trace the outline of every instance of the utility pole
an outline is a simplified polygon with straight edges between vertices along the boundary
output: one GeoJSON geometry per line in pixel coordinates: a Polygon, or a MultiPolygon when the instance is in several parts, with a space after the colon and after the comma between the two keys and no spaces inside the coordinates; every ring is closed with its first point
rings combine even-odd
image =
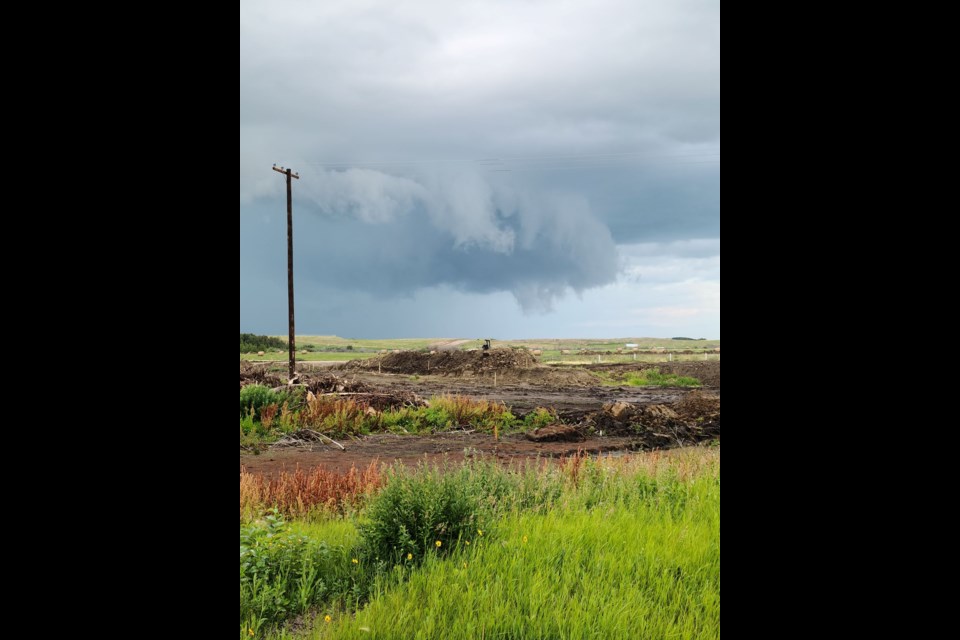
{"type": "Polygon", "coordinates": [[[294,280],[293,233],[293,202],[292,185],[294,179],[299,180],[300,176],[289,169],[274,165],[273,170],[286,176],[287,202],[287,241],[288,263],[288,288],[289,310],[289,378],[292,382],[296,375],[296,338],[295,315],[294,280]]]}

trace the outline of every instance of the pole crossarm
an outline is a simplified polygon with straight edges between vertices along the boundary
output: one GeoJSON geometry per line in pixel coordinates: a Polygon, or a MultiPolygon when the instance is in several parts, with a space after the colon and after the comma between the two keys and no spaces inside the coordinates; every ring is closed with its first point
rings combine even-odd
{"type": "Polygon", "coordinates": [[[284,175],[288,175],[293,179],[300,180],[299,174],[289,169],[275,165],[274,164],[273,170],[284,175]]]}

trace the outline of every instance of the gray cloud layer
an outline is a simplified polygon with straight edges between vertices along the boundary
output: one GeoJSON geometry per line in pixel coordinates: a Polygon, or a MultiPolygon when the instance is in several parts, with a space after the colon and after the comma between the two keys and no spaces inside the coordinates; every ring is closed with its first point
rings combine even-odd
{"type": "Polygon", "coordinates": [[[418,181],[367,170],[321,173],[302,190],[323,217],[326,236],[323,245],[308,253],[309,269],[332,275],[337,283],[381,294],[396,294],[439,285],[451,285],[460,290],[484,293],[510,290],[525,311],[550,311],[554,301],[569,289],[580,292],[615,280],[619,267],[616,247],[607,227],[596,218],[585,201],[575,195],[523,193],[495,185],[476,172],[443,172],[418,181]]]}
{"type": "Polygon", "coordinates": [[[565,295],[612,283],[627,270],[617,246],[639,244],[680,249],[686,240],[719,238],[720,58],[719,3],[687,0],[671,2],[637,0],[433,2],[242,0],[240,7],[240,105],[241,319],[259,330],[268,324],[261,300],[276,288],[282,256],[282,180],[268,169],[275,161],[297,167],[304,177],[297,185],[299,274],[306,287],[406,297],[426,288],[445,286],[468,293],[511,292],[526,312],[546,311],[565,295]]]}

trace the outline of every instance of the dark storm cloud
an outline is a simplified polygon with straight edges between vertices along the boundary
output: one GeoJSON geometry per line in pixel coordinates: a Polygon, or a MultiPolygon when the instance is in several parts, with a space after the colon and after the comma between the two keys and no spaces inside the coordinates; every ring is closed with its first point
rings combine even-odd
{"type": "Polygon", "coordinates": [[[302,210],[312,214],[298,216],[298,248],[302,273],[317,274],[345,289],[357,289],[385,296],[399,296],[423,288],[449,285],[461,291],[483,293],[510,291],[525,311],[548,311],[567,290],[579,292],[614,281],[619,269],[618,252],[607,227],[594,216],[587,203],[573,194],[525,193],[493,185],[477,173],[452,172],[421,179],[402,178],[368,170],[318,173],[300,190],[302,210]]]}
{"type": "Polygon", "coordinates": [[[304,176],[297,185],[299,273],[305,284],[398,297],[438,285],[472,293],[511,292],[526,311],[546,311],[568,292],[580,292],[614,282],[623,269],[622,245],[669,246],[696,239],[719,238],[720,60],[719,3],[696,1],[599,0],[592,2],[497,0],[470,2],[353,0],[316,3],[293,0],[241,0],[240,17],[241,314],[253,315],[257,299],[274,286],[279,247],[261,247],[265,236],[276,240],[282,211],[282,180],[268,169],[275,162],[295,166],[304,176]]]}

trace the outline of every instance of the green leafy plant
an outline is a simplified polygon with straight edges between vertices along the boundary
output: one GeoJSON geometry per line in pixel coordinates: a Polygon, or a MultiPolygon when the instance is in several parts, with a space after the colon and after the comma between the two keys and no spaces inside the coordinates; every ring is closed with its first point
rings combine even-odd
{"type": "Polygon", "coordinates": [[[368,508],[368,522],[361,527],[365,557],[385,560],[390,564],[401,563],[408,557],[422,559],[428,554],[448,554],[463,537],[482,527],[480,492],[468,481],[463,471],[456,473],[444,473],[435,469],[423,468],[412,475],[396,469],[391,472],[386,486],[371,502],[368,508]]]}
{"type": "Polygon", "coordinates": [[[250,385],[240,389],[240,416],[243,417],[248,415],[258,419],[264,407],[273,405],[278,407],[283,405],[288,400],[288,396],[284,393],[275,392],[271,389],[258,385],[250,385]]]}

